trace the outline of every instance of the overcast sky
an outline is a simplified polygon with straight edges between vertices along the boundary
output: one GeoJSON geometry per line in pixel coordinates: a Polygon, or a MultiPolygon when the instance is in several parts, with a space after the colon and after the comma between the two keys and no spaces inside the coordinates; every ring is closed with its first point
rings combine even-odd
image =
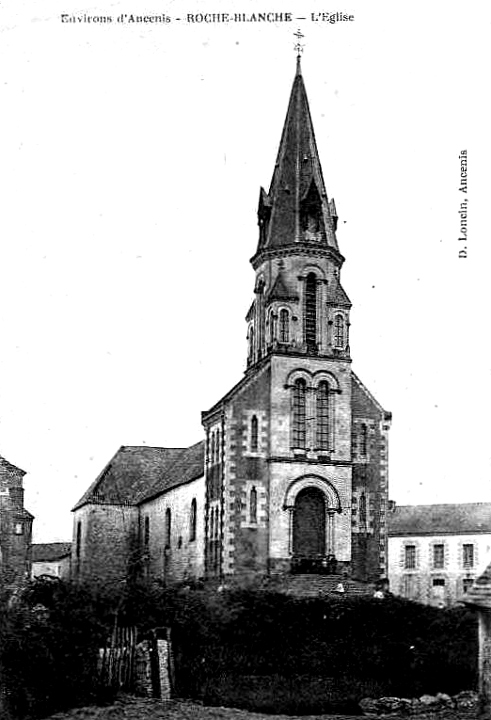
{"type": "Polygon", "coordinates": [[[489,326],[489,87],[491,6],[485,2],[348,3],[335,9],[354,14],[355,21],[335,24],[311,21],[309,13],[326,10],[323,3],[204,2],[94,2],[10,0],[1,5],[0,115],[0,232],[0,454],[25,470],[26,506],[35,516],[34,541],[71,539],[71,508],[121,444],[185,446],[201,439],[200,411],[211,407],[244,373],[246,354],[245,314],[253,297],[254,274],[249,263],[257,244],[256,211],[260,185],[269,186],[295,69],[294,32],[299,26],[305,36],[302,66],[328,194],[335,198],[340,218],[338,241],[346,260],[341,280],[353,303],[351,337],[353,369],[394,419],[390,439],[390,496],[399,503],[491,501],[489,404],[491,385],[489,326]],[[276,10],[307,18],[288,23],[186,23],[186,13],[276,10]],[[167,13],[172,22],[152,25],[61,23],[62,14],[167,13]],[[464,148],[469,156],[469,238],[467,259],[459,259],[460,152],[464,148]]]}

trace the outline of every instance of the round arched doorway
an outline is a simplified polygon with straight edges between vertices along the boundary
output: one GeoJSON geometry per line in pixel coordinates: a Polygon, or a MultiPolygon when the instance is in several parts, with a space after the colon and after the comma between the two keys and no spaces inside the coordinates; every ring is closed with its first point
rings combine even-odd
{"type": "Polygon", "coordinates": [[[326,553],[326,507],[324,494],[317,487],[306,487],[297,494],[293,511],[293,519],[292,548],[294,557],[308,559],[322,558],[326,553]]]}

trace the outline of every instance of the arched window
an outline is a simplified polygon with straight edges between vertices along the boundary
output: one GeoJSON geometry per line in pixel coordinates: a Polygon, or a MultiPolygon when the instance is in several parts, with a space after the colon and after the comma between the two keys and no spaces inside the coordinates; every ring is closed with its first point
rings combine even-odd
{"type": "Polygon", "coordinates": [[[282,343],[289,343],[289,312],[285,309],[281,309],[279,317],[279,341],[282,343]]]}
{"type": "Polygon", "coordinates": [[[316,448],[322,450],[329,450],[329,384],[325,381],[320,381],[317,391],[316,404],[316,448]]]}
{"type": "Polygon", "coordinates": [[[197,512],[197,503],[195,498],[193,498],[190,508],[189,531],[189,538],[190,542],[196,541],[197,512]]]}
{"type": "Polygon", "coordinates": [[[258,420],[256,415],[253,415],[251,419],[251,433],[250,446],[251,452],[257,452],[258,448],[258,420]]]}
{"type": "Polygon", "coordinates": [[[165,512],[165,547],[170,549],[171,543],[171,511],[168,507],[165,512]]]}
{"type": "Polygon", "coordinates": [[[345,327],[344,318],[340,315],[336,315],[334,325],[334,346],[339,349],[344,349],[346,343],[345,340],[345,327]]]}
{"type": "Polygon", "coordinates": [[[250,523],[257,523],[257,492],[255,486],[251,487],[250,496],[249,506],[250,515],[250,523]]]}
{"type": "Polygon", "coordinates": [[[298,448],[305,448],[306,444],[306,384],[305,380],[300,378],[295,381],[293,388],[293,431],[292,435],[293,447],[298,448]]]}
{"type": "Polygon", "coordinates": [[[304,322],[305,334],[305,342],[309,350],[317,350],[317,279],[314,273],[308,273],[305,284],[304,322]]]}

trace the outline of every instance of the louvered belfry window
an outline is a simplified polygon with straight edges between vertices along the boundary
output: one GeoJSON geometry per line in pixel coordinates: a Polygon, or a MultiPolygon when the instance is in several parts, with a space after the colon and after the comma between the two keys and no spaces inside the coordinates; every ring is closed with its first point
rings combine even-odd
{"type": "Polygon", "coordinates": [[[280,320],[279,327],[279,338],[281,343],[289,343],[289,314],[287,309],[283,309],[280,311],[279,322],[280,320]]]}
{"type": "Polygon", "coordinates": [[[304,325],[305,329],[305,340],[308,350],[317,350],[317,280],[314,273],[309,273],[306,278],[305,291],[304,325]]]}
{"type": "Polygon", "coordinates": [[[305,448],[306,444],[306,384],[304,379],[296,379],[293,389],[293,446],[296,448],[305,448]]]}
{"type": "Polygon", "coordinates": [[[322,450],[329,450],[329,387],[327,381],[323,381],[319,383],[317,391],[316,406],[317,406],[316,429],[316,448],[322,450]]]}

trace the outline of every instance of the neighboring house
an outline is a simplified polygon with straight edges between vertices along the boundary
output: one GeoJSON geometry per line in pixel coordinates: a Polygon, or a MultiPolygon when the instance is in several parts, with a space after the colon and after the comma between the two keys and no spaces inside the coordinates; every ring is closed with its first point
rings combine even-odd
{"type": "Polygon", "coordinates": [[[351,303],[341,283],[342,256],[336,237],[338,218],[334,200],[327,197],[299,59],[269,193],[261,188],[258,207],[259,241],[251,262],[255,273],[254,300],[247,314],[247,363],[244,377],[210,409],[202,413],[205,441],[186,449],[122,447],[75,507],[72,566],[76,576],[118,582],[134,575],[171,582],[193,577],[254,579],[269,575],[300,574],[344,574],[365,581],[375,581],[387,574],[386,518],[388,478],[388,432],[391,418],[352,371],[349,336],[351,303]]]}
{"type": "Polygon", "coordinates": [[[26,473],[0,456],[0,590],[5,589],[11,590],[20,586],[30,575],[30,551],[33,517],[24,507],[24,499],[23,478],[26,473]]]}
{"type": "Polygon", "coordinates": [[[388,516],[389,542],[389,571],[390,589],[395,594],[424,603],[440,606],[451,604],[464,598],[474,581],[485,568],[491,557],[491,503],[468,503],[464,504],[445,504],[402,506],[391,511],[388,516]]]}
{"type": "Polygon", "coordinates": [[[71,557],[71,542],[56,542],[54,543],[32,544],[32,568],[31,577],[36,578],[42,576],[49,576],[61,579],[70,579],[71,557]]]}

